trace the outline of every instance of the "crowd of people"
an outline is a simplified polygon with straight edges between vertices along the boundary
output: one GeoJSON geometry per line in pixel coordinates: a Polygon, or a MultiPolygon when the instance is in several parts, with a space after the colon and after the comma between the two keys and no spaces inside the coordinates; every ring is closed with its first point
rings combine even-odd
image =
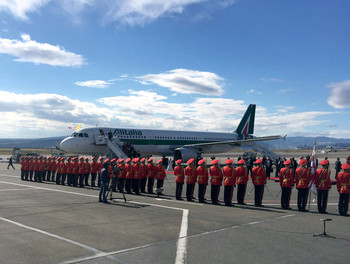
{"type": "MultiPolygon", "coordinates": [[[[88,158],[80,157],[21,157],[21,179],[28,181],[51,181],[57,184],[79,187],[89,186],[96,187],[96,181],[100,189],[99,202],[108,203],[107,192],[112,197],[113,192],[127,193],[139,195],[143,193],[162,195],[164,182],[166,174],[162,158],[155,163],[152,157],[147,159],[146,165],[146,158],[108,159],[92,157],[91,164],[88,158]]],[[[237,204],[244,204],[246,189],[249,180],[250,160],[239,159],[235,169],[233,159],[227,158],[224,166],[220,166],[219,160],[212,158],[209,169],[204,158],[197,161],[192,158],[185,162],[180,159],[175,161],[174,173],[176,186],[175,194],[176,200],[182,200],[183,187],[186,182],[186,201],[194,201],[195,186],[198,185],[198,200],[201,204],[207,202],[205,197],[207,186],[211,185],[210,195],[212,204],[220,204],[219,197],[221,186],[224,185],[224,205],[233,206],[232,200],[234,188],[237,187],[237,204]]],[[[290,200],[292,189],[295,185],[298,191],[297,204],[299,211],[307,211],[306,207],[312,183],[317,189],[317,204],[319,213],[327,213],[328,192],[331,187],[329,163],[327,158],[320,162],[321,167],[313,173],[307,158],[301,157],[297,163],[294,159],[284,160],[278,171],[278,177],[281,188],[281,208],[290,210],[290,200]]],[[[266,159],[254,159],[251,171],[251,178],[254,188],[254,206],[262,206],[263,198],[268,176],[267,169],[271,170],[266,163],[266,159]]],[[[350,192],[350,156],[348,156],[337,175],[337,189],[339,193],[339,202],[338,207],[340,215],[347,215],[350,192]]]]}

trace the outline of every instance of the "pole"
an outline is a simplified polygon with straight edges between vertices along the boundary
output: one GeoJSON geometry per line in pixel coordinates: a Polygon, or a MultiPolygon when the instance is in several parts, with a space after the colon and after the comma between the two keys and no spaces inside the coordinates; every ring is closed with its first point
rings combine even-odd
{"type": "Polygon", "coordinates": [[[309,212],[310,210],[311,202],[311,198],[310,189],[308,190],[309,194],[309,212]]]}
{"type": "Polygon", "coordinates": [[[253,186],[249,193],[248,194],[249,197],[251,193],[255,187],[255,185],[253,185],[253,186]]]}

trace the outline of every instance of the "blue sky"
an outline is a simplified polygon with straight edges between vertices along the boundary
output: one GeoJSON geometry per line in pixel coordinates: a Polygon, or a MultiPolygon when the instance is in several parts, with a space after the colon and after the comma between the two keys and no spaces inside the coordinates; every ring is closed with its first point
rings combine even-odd
{"type": "Polygon", "coordinates": [[[60,0],[0,0],[0,86],[1,138],[25,137],[30,138],[67,135],[71,133],[67,127],[103,126],[228,132],[235,129],[249,103],[257,104],[255,135],[261,136],[275,134],[294,136],[298,135],[313,136],[350,137],[349,111],[350,107],[350,34],[349,1],[304,0],[166,0],[60,0]]]}

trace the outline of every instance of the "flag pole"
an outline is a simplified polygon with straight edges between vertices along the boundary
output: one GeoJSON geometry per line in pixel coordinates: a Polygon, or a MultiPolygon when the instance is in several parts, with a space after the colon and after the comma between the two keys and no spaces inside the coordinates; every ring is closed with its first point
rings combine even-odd
{"type": "Polygon", "coordinates": [[[311,194],[312,193],[314,193],[316,189],[315,187],[314,180],[315,182],[316,165],[316,137],[314,140],[313,150],[311,160],[311,172],[312,178],[309,184],[309,209],[310,211],[311,201],[311,194]],[[310,193],[310,191],[311,189],[311,193],[310,193]]]}

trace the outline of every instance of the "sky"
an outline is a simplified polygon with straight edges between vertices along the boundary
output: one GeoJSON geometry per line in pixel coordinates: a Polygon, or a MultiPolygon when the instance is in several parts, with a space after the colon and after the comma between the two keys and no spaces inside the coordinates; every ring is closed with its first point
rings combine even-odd
{"type": "Polygon", "coordinates": [[[224,132],[233,132],[249,104],[257,104],[254,135],[325,136],[340,138],[350,138],[350,118],[350,1],[340,0],[166,0],[0,0],[0,138],[36,138],[70,135],[78,125],[84,128],[94,126],[224,132]]]}

